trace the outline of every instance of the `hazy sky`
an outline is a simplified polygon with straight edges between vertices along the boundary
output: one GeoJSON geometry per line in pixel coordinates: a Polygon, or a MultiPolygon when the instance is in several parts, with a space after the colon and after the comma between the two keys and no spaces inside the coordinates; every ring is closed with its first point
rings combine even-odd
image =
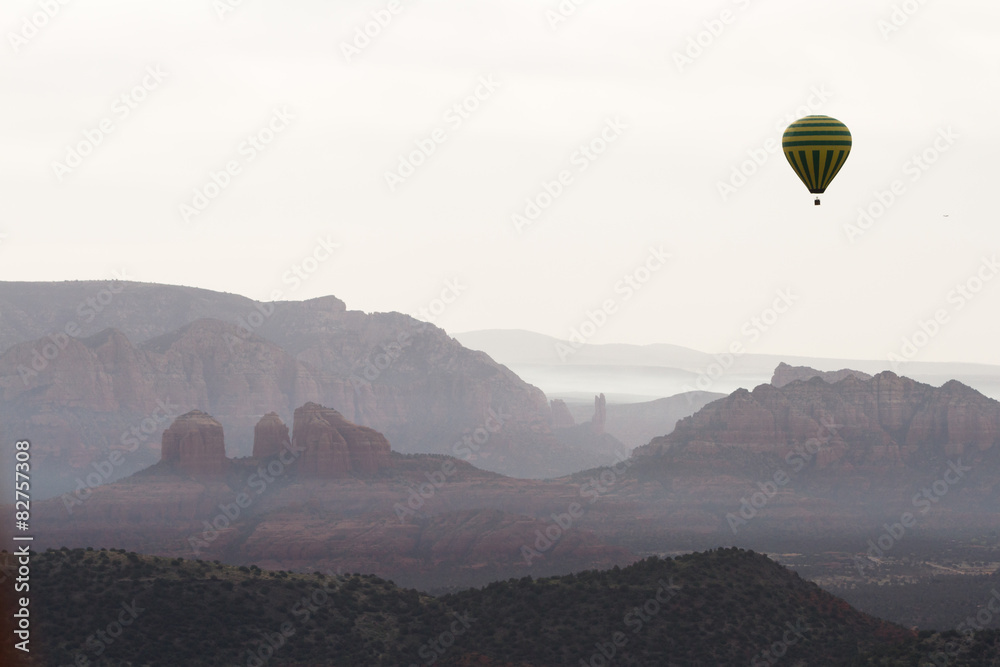
{"type": "Polygon", "coordinates": [[[0,9],[0,134],[0,280],[110,279],[118,271],[135,280],[198,286],[266,300],[336,294],[354,310],[420,313],[421,307],[443,312],[433,320],[451,332],[490,328],[523,328],[565,338],[600,307],[589,342],[673,343],[715,352],[740,341],[751,352],[882,359],[916,337],[913,359],[1000,363],[1000,279],[992,280],[1000,243],[995,200],[1000,6],[995,1],[747,0],[712,2],[475,0],[332,2],[297,0],[64,0],[7,0],[0,9]],[[787,122],[806,113],[831,114],[852,128],[852,155],[818,208],[775,147],[787,122]],[[519,230],[511,217],[539,199],[548,207],[519,230]],[[857,226],[859,208],[882,211],[883,215],[857,226]],[[399,167],[421,144],[431,156],[413,155],[413,173],[399,167]]]}

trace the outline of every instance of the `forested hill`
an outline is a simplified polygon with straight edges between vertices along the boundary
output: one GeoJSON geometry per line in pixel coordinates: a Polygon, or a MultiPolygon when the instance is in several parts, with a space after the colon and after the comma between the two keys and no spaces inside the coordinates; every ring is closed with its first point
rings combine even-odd
{"type": "MultiPolygon", "coordinates": [[[[918,639],[911,631],[863,614],[762,555],[738,549],[722,549],[670,559],[649,558],[626,568],[583,572],[554,578],[510,580],[436,599],[371,576],[335,573],[303,574],[208,562],[145,556],[120,550],[60,549],[34,555],[31,562],[32,634],[30,658],[4,664],[45,665],[261,665],[483,666],[620,665],[769,664],[780,654],[787,665],[916,665],[933,650],[943,650],[945,639],[935,634],[918,639]]],[[[948,665],[988,665],[998,634],[987,632],[962,645],[948,665]]]]}

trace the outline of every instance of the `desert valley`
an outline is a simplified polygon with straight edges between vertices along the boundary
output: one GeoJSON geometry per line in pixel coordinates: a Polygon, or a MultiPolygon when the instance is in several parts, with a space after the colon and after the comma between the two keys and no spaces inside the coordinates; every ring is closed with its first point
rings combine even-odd
{"type": "MultiPolygon", "coordinates": [[[[434,596],[461,596],[466,589],[620,568],[732,546],[759,552],[868,613],[894,623],[897,644],[918,630],[950,630],[989,607],[1000,564],[1000,403],[955,380],[934,387],[887,371],[873,375],[853,370],[823,371],[781,363],[768,383],[726,394],[699,392],[650,403],[614,404],[598,393],[589,407],[550,398],[483,353],[467,349],[436,327],[402,315],[353,312],[333,297],[298,303],[262,303],[204,290],[135,283],[6,285],[0,299],[6,352],[0,357],[4,441],[30,440],[36,493],[31,515],[35,551],[92,548],[263,571],[375,577],[434,596]],[[100,331],[36,336],[72,316],[83,294],[105,289],[115,294],[100,331]],[[48,305],[28,312],[23,302],[48,305]]],[[[999,614],[982,627],[1000,626],[999,614]]]]}

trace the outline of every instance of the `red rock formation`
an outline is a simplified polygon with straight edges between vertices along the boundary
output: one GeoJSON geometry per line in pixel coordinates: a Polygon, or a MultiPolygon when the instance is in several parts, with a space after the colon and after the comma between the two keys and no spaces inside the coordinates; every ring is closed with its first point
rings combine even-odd
{"type": "Polygon", "coordinates": [[[574,426],[575,422],[565,402],[561,399],[554,399],[550,401],[551,419],[551,424],[553,428],[565,428],[574,426]]]}
{"type": "MultiPolygon", "coordinates": [[[[74,479],[121,443],[122,435],[152,417],[162,401],[177,406],[170,418],[196,407],[209,412],[224,425],[232,455],[250,456],[255,424],[260,415],[272,410],[286,416],[307,401],[337,406],[347,420],[380,431],[399,451],[455,454],[455,446],[498,420],[502,422],[475,454],[475,464],[506,474],[536,477],[559,476],[584,466],[553,437],[546,395],[482,353],[466,349],[439,328],[397,313],[366,313],[347,310],[342,301],[329,297],[302,302],[255,303],[242,297],[169,286],[129,283],[94,323],[118,329],[95,333],[90,325],[79,329],[92,338],[75,338],[59,332],[89,290],[101,291],[104,284],[69,284],[0,285],[0,339],[21,342],[0,355],[0,438],[28,438],[40,442],[38,454],[62,482],[46,492],[59,492],[75,486],[74,479]]],[[[122,472],[133,472],[159,455],[156,446],[170,420],[161,419],[152,433],[143,432],[143,459],[129,457],[122,472]]]]}
{"type": "Polygon", "coordinates": [[[178,417],[163,434],[161,449],[161,460],[173,464],[182,471],[194,475],[216,475],[225,471],[227,462],[222,425],[209,415],[199,410],[194,410],[178,417]]]}
{"type": "Polygon", "coordinates": [[[814,377],[819,377],[829,383],[835,383],[847,377],[852,376],[865,380],[870,380],[873,376],[859,371],[848,369],[843,369],[836,371],[823,372],[806,366],[791,366],[782,362],[776,367],[770,383],[776,387],[781,387],[798,380],[806,381],[814,377]]]}
{"type": "Polygon", "coordinates": [[[269,412],[260,419],[254,429],[253,458],[264,458],[278,454],[283,447],[287,447],[290,442],[288,428],[277,413],[269,412]]]}
{"type": "Polygon", "coordinates": [[[635,452],[640,455],[670,452],[677,458],[709,460],[720,455],[721,448],[735,447],[744,452],[784,455],[811,440],[820,443],[817,467],[894,467],[910,462],[982,452],[1000,445],[1000,404],[955,380],[937,388],[885,371],[866,381],[852,374],[833,384],[815,376],[807,382],[795,381],[781,387],[761,384],[751,392],[743,389],[710,404],[692,416],[680,421],[671,435],[656,438],[635,452]]]}
{"type": "Polygon", "coordinates": [[[371,474],[389,466],[390,445],[383,435],[372,429],[354,424],[346,420],[342,414],[335,410],[315,403],[307,403],[294,411],[293,430],[293,441],[296,446],[304,449],[299,467],[300,474],[330,477],[345,476],[352,473],[371,474]]]}

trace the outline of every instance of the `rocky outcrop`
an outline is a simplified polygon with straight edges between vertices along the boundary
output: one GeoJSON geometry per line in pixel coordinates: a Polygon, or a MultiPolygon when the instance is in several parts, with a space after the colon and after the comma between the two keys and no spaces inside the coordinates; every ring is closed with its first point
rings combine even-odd
{"type": "MultiPolygon", "coordinates": [[[[605,432],[620,440],[628,450],[648,443],[653,438],[670,433],[680,419],[693,414],[709,403],[726,395],[722,393],[694,391],[642,403],[610,404],[606,405],[606,415],[605,432]]],[[[593,418],[593,408],[591,403],[582,403],[569,405],[573,418],[582,421],[593,418]]]]}
{"type": "Polygon", "coordinates": [[[752,392],[741,389],[678,422],[674,431],[636,450],[636,455],[654,454],[667,455],[676,460],[721,460],[731,453],[771,454],[784,457],[807,446],[815,450],[815,467],[841,469],[890,468],[905,465],[919,466],[925,463],[965,455],[967,461],[989,451],[994,460],[1000,445],[1000,404],[955,380],[937,388],[886,371],[866,380],[852,374],[832,384],[818,377],[777,387],[769,384],[756,387],[752,392]]]}
{"type": "Polygon", "coordinates": [[[226,457],[223,430],[222,425],[209,415],[199,410],[194,410],[178,417],[163,434],[161,448],[161,461],[171,464],[181,471],[193,475],[218,475],[225,472],[228,461],[226,457]]]}
{"type": "Polygon", "coordinates": [[[315,403],[308,403],[295,410],[293,425],[293,442],[296,448],[303,449],[299,466],[300,475],[327,477],[340,477],[355,474],[370,475],[390,466],[390,445],[382,434],[372,429],[351,423],[340,412],[315,403]]]}
{"type": "Polygon", "coordinates": [[[605,430],[606,418],[606,396],[602,393],[594,398],[594,415],[591,420],[591,427],[596,434],[603,434],[605,430]]]}
{"type": "Polygon", "coordinates": [[[283,448],[287,448],[290,443],[289,430],[276,412],[269,412],[260,419],[254,429],[253,458],[265,458],[279,454],[283,448]]]}
{"type": "Polygon", "coordinates": [[[551,419],[552,428],[565,428],[574,426],[576,422],[573,418],[565,402],[561,399],[554,399],[550,401],[551,419]]]}
{"type": "MultiPolygon", "coordinates": [[[[573,453],[574,459],[580,463],[581,469],[608,465],[627,456],[627,449],[619,439],[604,431],[606,416],[606,400],[604,394],[599,394],[594,401],[594,411],[589,421],[558,428],[553,428],[556,439],[573,453]]],[[[568,407],[563,403],[563,408],[569,416],[568,407]]],[[[572,415],[568,417],[572,424],[572,415]]]]}
{"type": "Polygon", "coordinates": [[[870,380],[872,376],[863,372],[849,369],[824,372],[805,366],[792,366],[782,362],[776,368],[771,380],[772,385],[779,388],[795,381],[805,381],[815,377],[819,377],[829,383],[834,383],[851,376],[864,380],[870,380]]]}
{"type": "Polygon", "coordinates": [[[195,407],[209,412],[224,425],[232,456],[250,456],[258,417],[272,409],[288,421],[295,407],[307,402],[335,405],[347,420],[382,432],[400,452],[452,454],[469,438],[477,438],[473,464],[513,476],[546,477],[569,473],[583,466],[552,434],[550,405],[544,394],[483,353],[466,349],[441,329],[398,313],[366,313],[347,309],[343,301],[330,296],[304,301],[260,303],[235,295],[165,285],[82,281],[78,283],[0,283],[0,345],[9,344],[0,359],[0,438],[27,438],[41,442],[37,454],[58,484],[45,492],[58,493],[74,486],[76,477],[103,459],[135,426],[152,424],[153,432],[141,431],[141,451],[125,460],[120,473],[130,474],[159,456],[156,446],[170,420],[195,407]],[[167,420],[160,402],[172,406],[167,420]]]}

